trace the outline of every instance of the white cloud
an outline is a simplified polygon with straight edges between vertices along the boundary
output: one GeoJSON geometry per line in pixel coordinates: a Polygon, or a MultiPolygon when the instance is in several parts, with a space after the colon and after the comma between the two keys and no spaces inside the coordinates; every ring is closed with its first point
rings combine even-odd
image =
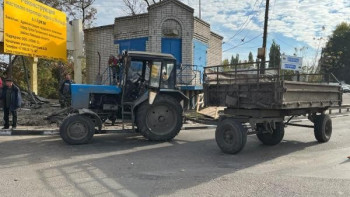
{"type": "MultiPolygon", "coordinates": [[[[334,29],[336,25],[344,21],[350,23],[350,0],[275,0],[270,2],[269,29],[269,41],[277,35],[281,39],[289,40],[289,44],[296,47],[306,45],[316,51],[319,46],[323,44],[334,29]],[[317,40],[322,36],[323,40],[317,40]]],[[[238,32],[244,23],[245,25],[241,33],[231,40],[227,48],[241,44],[241,39],[245,38],[246,41],[262,33],[264,17],[265,0],[202,0],[202,18],[211,24],[212,30],[224,36],[226,41],[238,32]]],[[[98,11],[98,20],[97,25],[112,24],[115,17],[127,15],[122,0],[96,0],[95,4],[98,11]]],[[[261,44],[263,39],[258,38],[257,39],[238,48],[243,53],[247,53],[248,49],[261,44]]],[[[180,0],[184,3],[187,4],[195,9],[195,15],[198,15],[199,0],[180,0]]],[[[240,51],[231,51],[225,54],[227,57],[231,53],[240,51]]],[[[290,51],[294,50],[290,45],[290,51]]]]}

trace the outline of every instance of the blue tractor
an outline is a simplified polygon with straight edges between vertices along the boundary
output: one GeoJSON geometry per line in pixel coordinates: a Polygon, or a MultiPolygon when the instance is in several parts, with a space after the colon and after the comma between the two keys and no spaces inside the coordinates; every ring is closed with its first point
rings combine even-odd
{"type": "Polygon", "coordinates": [[[122,124],[124,130],[124,123],[128,122],[132,124],[132,128],[141,133],[145,138],[155,141],[167,141],[173,139],[179,132],[182,126],[182,110],[181,101],[188,98],[183,93],[176,88],[176,60],[171,54],[165,54],[131,51],[124,53],[122,59],[122,78],[119,85],[98,85],[72,84],[71,89],[71,109],[70,113],[63,121],[60,126],[60,134],[63,140],[69,144],[85,144],[90,142],[94,134],[101,131],[103,123],[108,119],[114,123],[116,121],[122,124]]]}

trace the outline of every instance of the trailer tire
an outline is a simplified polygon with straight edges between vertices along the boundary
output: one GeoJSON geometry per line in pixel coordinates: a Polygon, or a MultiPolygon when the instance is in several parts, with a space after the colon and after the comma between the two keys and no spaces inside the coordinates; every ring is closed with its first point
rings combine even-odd
{"type": "Polygon", "coordinates": [[[264,129],[262,125],[258,125],[257,127],[258,129],[258,133],[256,134],[259,140],[265,145],[273,146],[279,144],[282,140],[284,136],[285,131],[284,130],[284,126],[283,122],[277,122],[276,125],[276,129],[273,129],[273,133],[264,133],[263,130],[264,129]]]}
{"type": "Polygon", "coordinates": [[[175,98],[168,95],[159,95],[151,106],[148,102],[148,100],[143,103],[138,107],[136,115],[136,124],[139,131],[143,136],[149,140],[154,141],[167,141],[171,140],[178,134],[182,127],[182,107],[178,101],[175,98]]]}
{"type": "Polygon", "coordinates": [[[329,115],[321,114],[323,115],[318,115],[315,117],[314,130],[314,134],[317,141],[321,143],[327,142],[330,140],[332,133],[332,121],[329,115]]]}
{"type": "Polygon", "coordinates": [[[60,127],[60,130],[59,128],[61,138],[67,143],[71,145],[76,145],[85,144],[90,142],[95,132],[94,123],[87,117],[82,115],[76,114],[74,115],[68,116],[63,122],[60,127]]]}
{"type": "Polygon", "coordinates": [[[244,147],[246,143],[247,139],[247,133],[246,129],[241,125],[243,124],[231,118],[227,118],[220,122],[219,123],[215,133],[215,137],[217,144],[221,150],[225,153],[231,154],[235,154],[241,151],[244,147]]]}

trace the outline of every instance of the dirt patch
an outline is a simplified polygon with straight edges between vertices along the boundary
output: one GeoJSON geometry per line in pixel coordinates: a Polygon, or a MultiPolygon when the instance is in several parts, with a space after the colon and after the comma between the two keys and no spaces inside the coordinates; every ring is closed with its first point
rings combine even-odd
{"type": "Polygon", "coordinates": [[[44,119],[49,115],[53,113],[51,112],[57,111],[61,109],[58,105],[58,101],[52,100],[54,101],[50,101],[50,103],[46,103],[28,108],[21,108],[18,112],[18,125],[27,126],[42,126],[53,127],[57,127],[57,124],[52,124],[48,121],[44,119]]]}

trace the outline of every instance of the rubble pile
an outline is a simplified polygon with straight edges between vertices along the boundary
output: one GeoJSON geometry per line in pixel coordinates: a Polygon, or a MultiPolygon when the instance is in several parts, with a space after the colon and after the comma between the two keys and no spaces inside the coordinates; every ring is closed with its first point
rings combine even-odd
{"type": "Polygon", "coordinates": [[[58,100],[48,99],[43,98],[38,96],[34,94],[29,93],[26,91],[21,91],[22,95],[22,105],[21,107],[18,111],[18,124],[24,126],[41,126],[56,127],[57,125],[58,124],[53,124],[49,121],[44,119],[48,116],[54,112],[57,111],[61,110],[58,100]]]}

